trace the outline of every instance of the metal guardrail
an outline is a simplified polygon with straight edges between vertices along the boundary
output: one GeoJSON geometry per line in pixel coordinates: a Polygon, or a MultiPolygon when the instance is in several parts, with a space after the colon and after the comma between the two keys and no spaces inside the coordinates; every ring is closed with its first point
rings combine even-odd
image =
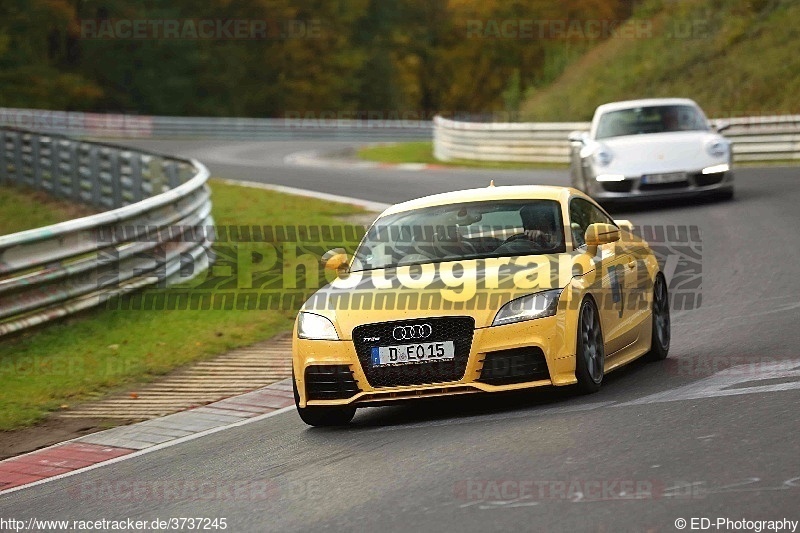
{"type": "MultiPolygon", "coordinates": [[[[436,116],[433,121],[434,157],[443,161],[458,159],[470,160],[545,163],[569,163],[570,148],[567,136],[572,131],[588,131],[590,124],[586,122],[556,123],[484,123],[455,121],[436,116]]],[[[732,126],[723,133],[731,141],[735,162],[753,162],[775,160],[800,160],[800,114],[764,117],[742,117],[723,120],[732,126]]]]}
{"type": "Polygon", "coordinates": [[[98,305],[113,297],[148,286],[167,284],[184,271],[202,272],[209,264],[209,248],[213,239],[210,192],[206,182],[209,176],[207,169],[198,162],[105,144],[81,141],[64,136],[0,127],[0,184],[13,184],[45,191],[55,196],[85,204],[102,211],[97,214],[41,228],[0,236],[0,336],[98,305]]]}
{"type": "Polygon", "coordinates": [[[374,141],[406,139],[430,139],[432,122],[418,114],[410,113],[406,116],[380,113],[368,114],[363,118],[350,118],[346,113],[339,118],[332,114],[308,115],[300,113],[291,113],[285,118],[238,118],[147,116],[56,111],[30,109],[0,108],[0,126],[17,127],[45,132],[97,138],[161,138],[267,140],[315,139],[337,140],[374,141]]]}

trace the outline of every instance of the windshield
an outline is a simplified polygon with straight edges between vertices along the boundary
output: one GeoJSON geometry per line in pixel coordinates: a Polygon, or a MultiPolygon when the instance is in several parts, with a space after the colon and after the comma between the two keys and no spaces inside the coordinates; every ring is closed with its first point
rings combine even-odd
{"type": "Polygon", "coordinates": [[[558,253],[565,251],[563,226],[559,202],[551,200],[500,200],[435,206],[386,216],[378,220],[365,236],[356,253],[352,266],[353,271],[466,259],[558,253]]]}
{"type": "Polygon", "coordinates": [[[607,112],[600,117],[597,128],[595,138],[602,139],[621,136],[679,131],[707,131],[708,127],[705,118],[698,109],[690,105],[665,105],[659,106],[640,107],[607,112]]]}

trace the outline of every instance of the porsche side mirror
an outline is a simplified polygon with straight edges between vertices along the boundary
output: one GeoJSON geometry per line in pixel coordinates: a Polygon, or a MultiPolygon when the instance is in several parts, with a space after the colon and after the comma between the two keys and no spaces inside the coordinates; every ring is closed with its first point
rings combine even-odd
{"type": "Polygon", "coordinates": [[[588,133],[583,131],[571,131],[568,136],[568,140],[571,142],[575,142],[584,143],[588,138],[588,133]]]}
{"type": "Polygon", "coordinates": [[[718,121],[714,123],[714,128],[717,133],[721,133],[731,127],[731,123],[724,121],[718,121]]]}

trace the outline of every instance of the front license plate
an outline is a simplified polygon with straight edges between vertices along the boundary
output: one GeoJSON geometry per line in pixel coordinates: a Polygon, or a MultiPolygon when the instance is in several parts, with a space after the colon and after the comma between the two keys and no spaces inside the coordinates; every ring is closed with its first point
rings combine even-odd
{"type": "Polygon", "coordinates": [[[686,173],[682,172],[677,172],[673,173],[656,174],[648,175],[643,175],[640,181],[644,184],[660,184],[686,181],[686,173]]]}
{"type": "Polygon", "coordinates": [[[371,352],[372,362],[373,366],[378,366],[400,364],[420,363],[454,359],[454,341],[442,341],[438,342],[419,343],[381,347],[372,347],[371,352]]]}

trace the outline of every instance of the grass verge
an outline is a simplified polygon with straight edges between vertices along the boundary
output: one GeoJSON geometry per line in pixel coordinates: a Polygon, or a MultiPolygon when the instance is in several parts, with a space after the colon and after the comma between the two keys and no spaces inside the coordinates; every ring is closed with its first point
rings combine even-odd
{"type": "Polygon", "coordinates": [[[92,214],[94,211],[90,208],[80,205],[56,199],[45,193],[22,188],[10,185],[0,186],[0,236],[49,225],[92,214]]]}
{"type": "Polygon", "coordinates": [[[623,31],[598,44],[567,67],[553,83],[530,91],[521,107],[522,120],[541,121],[590,120],[595,108],[602,103],[636,98],[673,96],[694,98],[710,117],[717,118],[797,113],[799,108],[796,95],[800,89],[800,56],[796,53],[800,40],[796,25],[787,22],[800,20],[800,3],[789,2],[721,0],[711,3],[701,0],[672,3],[661,0],[646,0],[637,4],[628,26],[642,32],[641,38],[630,39],[631,33],[623,31]]]}
{"type": "MultiPolygon", "coordinates": [[[[112,390],[151,380],[184,365],[271,337],[277,333],[291,329],[297,302],[293,306],[264,310],[231,309],[203,310],[153,310],[97,309],[0,342],[0,375],[4,386],[0,390],[0,430],[11,430],[33,425],[54,411],[76,403],[99,397],[112,390]]],[[[342,225],[341,218],[364,213],[358,207],[223,183],[211,180],[213,210],[216,226],[289,226],[342,225]]],[[[210,274],[189,284],[189,291],[212,293],[222,286],[243,291],[237,281],[236,251],[231,252],[231,242],[214,244],[219,259],[214,268],[220,269],[212,288],[208,288],[210,274]]],[[[317,254],[322,246],[304,248],[305,253],[317,254]]],[[[255,243],[267,249],[270,243],[255,243]]],[[[175,289],[152,289],[167,292],[175,289]]]]}
{"type": "Polygon", "coordinates": [[[357,154],[360,159],[375,162],[392,164],[415,163],[428,164],[452,167],[457,167],[512,170],[517,169],[552,168],[567,168],[568,164],[550,163],[524,163],[462,160],[460,159],[446,162],[437,160],[433,155],[433,147],[432,142],[408,142],[376,145],[364,147],[358,150],[357,154]]]}

